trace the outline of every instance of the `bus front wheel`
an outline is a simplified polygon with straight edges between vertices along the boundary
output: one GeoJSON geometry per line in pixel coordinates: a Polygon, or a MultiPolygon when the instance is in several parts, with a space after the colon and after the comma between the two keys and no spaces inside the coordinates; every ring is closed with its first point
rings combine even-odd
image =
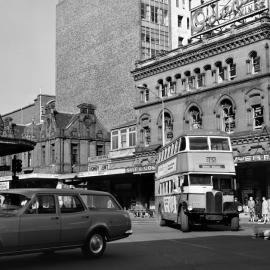
{"type": "Polygon", "coordinates": [[[233,217],[231,220],[231,231],[238,231],[239,229],[239,217],[233,217]]]}
{"type": "Polygon", "coordinates": [[[180,215],[181,221],[181,228],[182,232],[188,232],[190,229],[189,219],[187,215],[184,213],[184,209],[182,207],[181,209],[180,215]]]}

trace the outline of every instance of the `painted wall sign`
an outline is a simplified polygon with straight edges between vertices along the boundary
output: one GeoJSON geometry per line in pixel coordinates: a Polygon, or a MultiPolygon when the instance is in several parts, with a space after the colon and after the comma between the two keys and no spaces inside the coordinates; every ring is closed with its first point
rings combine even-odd
{"type": "Polygon", "coordinates": [[[191,10],[191,29],[192,37],[198,36],[228,25],[239,22],[246,18],[251,18],[258,14],[262,13],[268,9],[268,0],[218,0],[213,0],[199,6],[191,10]]]}
{"type": "Polygon", "coordinates": [[[126,173],[133,173],[148,172],[154,172],[155,170],[155,166],[153,165],[148,165],[146,166],[138,166],[130,167],[126,168],[126,173]]]}
{"type": "Polygon", "coordinates": [[[240,156],[235,156],[234,158],[234,162],[236,163],[249,162],[266,161],[270,161],[270,154],[260,154],[256,155],[240,156]]]}

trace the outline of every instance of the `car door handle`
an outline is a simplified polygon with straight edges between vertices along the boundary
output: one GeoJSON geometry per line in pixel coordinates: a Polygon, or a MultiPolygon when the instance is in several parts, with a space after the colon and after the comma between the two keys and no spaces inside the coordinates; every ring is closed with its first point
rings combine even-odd
{"type": "Polygon", "coordinates": [[[90,217],[87,215],[83,216],[80,217],[83,218],[88,219],[90,217]]]}
{"type": "Polygon", "coordinates": [[[60,218],[58,217],[51,217],[51,220],[58,220],[60,218]]]}

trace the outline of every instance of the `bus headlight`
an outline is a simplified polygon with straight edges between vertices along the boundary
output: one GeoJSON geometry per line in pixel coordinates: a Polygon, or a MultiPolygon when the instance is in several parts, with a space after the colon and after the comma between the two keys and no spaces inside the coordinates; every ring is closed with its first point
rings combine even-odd
{"type": "Polygon", "coordinates": [[[239,205],[237,208],[237,209],[240,213],[243,209],[243,207],[239,205]]]}
{"type": "Polygon", "coordinates": [[[189,210],[187,211],[191,211],[193,209],[192,205],[188,205],[187,209],[189,210]]]}

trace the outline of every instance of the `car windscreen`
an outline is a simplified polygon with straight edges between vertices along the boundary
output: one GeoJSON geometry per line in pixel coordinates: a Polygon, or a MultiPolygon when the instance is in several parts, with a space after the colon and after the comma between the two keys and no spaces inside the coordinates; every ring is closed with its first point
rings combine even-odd
{"type": "Polygon", "coordinates": [[[7,193],[2,192],[1,194],[0,192],[0,211],[3,212],[11,212],[15,213],[24,207],[26,204],[26,203],[31,199],[21,194],[7,193]]]}
{"type": "Polygon", "coordinates": [[[190,184],[191,185],[208,186],[212,185],[211,178],[211,176],[209,175],[200,175],[194,174],[189,176],[190,184]]]}

